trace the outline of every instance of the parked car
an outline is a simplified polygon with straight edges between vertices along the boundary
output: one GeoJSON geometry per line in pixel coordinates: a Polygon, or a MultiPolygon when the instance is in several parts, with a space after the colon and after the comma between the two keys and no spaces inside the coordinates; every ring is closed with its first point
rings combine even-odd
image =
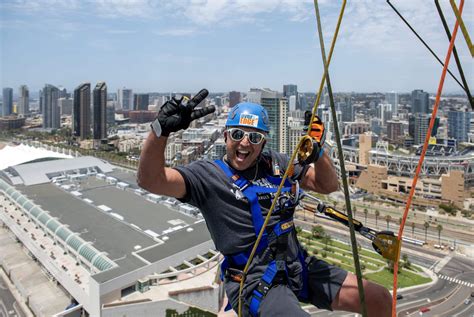
{"type": "Polygon", "coordinates": [[[431,310],[427,307],[423,307],[421,308],[420,309],[420,313],[422,314],[431,310]]]}
{"type": "Polygon", "coordinates": [[[397,294],[396,299],[399,300],[403,299],[404,298],[402,294],[397,294]]]}

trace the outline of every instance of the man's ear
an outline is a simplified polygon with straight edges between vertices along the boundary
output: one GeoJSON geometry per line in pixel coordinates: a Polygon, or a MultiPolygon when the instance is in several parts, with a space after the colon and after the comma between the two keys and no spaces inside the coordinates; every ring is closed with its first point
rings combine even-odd
{"type": "Polygon", "coordinates": [[[228,130],[224,131],[224,140],[226,144],[227,141],[227,131],[228,130]]]}

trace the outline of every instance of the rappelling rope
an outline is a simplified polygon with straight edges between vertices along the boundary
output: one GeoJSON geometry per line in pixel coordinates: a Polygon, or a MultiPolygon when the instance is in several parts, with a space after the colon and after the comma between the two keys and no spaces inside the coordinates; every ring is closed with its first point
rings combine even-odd
{"type": "MultiPolygon", "coordinates": [[[[454,44],[453,49],[453,53],[459,73],[467,95],[469,103],[470,103],[472,110],[474,110],[474,101],[470,92],[470,90],[464,74],[459,57],[457,53],[456,47],[454,44]]],[[[449,41],[451,40],[451,34],[448,26],[444,16],[438,0],[434,0],[435,4],[444,28],[449,41]]]]}
{"type": "Polygon", "coordinates": [[[344,158],[339,130],[333,95],[326,58],[322,28],[318,5],[318,1],[314,0],[314,4],[318,28],[318,32],[322,58],[325,69],[327,87],[329,96],[336,142],[337,146],[340,166],[342,180],[346,205],[346,209],[348,218],[348,223],[350,231],[350,237],[358,288],[361,307],[363,317],[367,316],[367,309],[365,301],[365,295],[363,286],[362,275],[357,247],[357,243],[354,226],[351,207],[347,178],[345,167],[344,158]]]}
{"type": "MultiPolygon", "coordinates": [[[[246,277],[252,261],[262,237],[280,195],[285,181],[292,170],[292,165],[295,160],[298,150],[304,142],[304,138],[302,137],[290,158],[289,162],[281,181],[270,208],[255,242],[243,271],[239,289],[238,308],[238,316],[242,317],[242,292],[246,277]]],[[[346,4],[346,0],[343,0],[343,4],[340,11],[329,54],[328,61],[322,78],[317,99],[314,104],[310,123],[312,122],[314,118],[317,109],[324,84],[327,74],[327,70],[331,60],[332,55],[335,45],[346,4]]],[[[311,123],[309,126],[307,134],[308,135],[311,129],[311,123]]]]}
{"type": "MultiPolygon", "coordinates": [[[[411,187],[407,202],[400,226],[397,239],[399,240],[399,246],[394,264],[394,278],[393,287],[392,310],[392,317],[396,317],[396,305],[398,272],[398,268],[401,246],[401,242],[403,231],[408,213],[415,190],[418,178],[424,159],[428,147],[429,141],[436,117],[436,115],[439,105],[441,95],[448,66],[453,48],[459,25],[458,19],[455,24],[452,36],[446,56],[444,65],[438,88],[435,102],[431,116],[429,125],[422,151],[411,187]]],[[[462,13],[464,2],[464,0],[460,0],[459,12],[462,13]]]]}
{"type": "MultiPolygon", "coordinates": [[[[422,43],[429,51],[442,66],[444,67],[444,65],[442,61],[441,60],[430,47],[423,39],[415,30],[410,24],[395,7],[390,1],[390,0],[385,1],[388,3],[393,10],[409,28],[414,34],[422,43]]],[[[447,71],[463,90],[466,91],[466,89],[452,73],[448,68],[447,71]]]]}
{"type": "Polygon", "coordinates": [[[454,0],[450,0],[450,3],[454,13],[456,17],[456,19],[459,24],[464,37],[472,57],[474,57],[474,48],[472,43],[468,32],[461,16],[462,12],[459,8],[459,11],[454,0]]]}

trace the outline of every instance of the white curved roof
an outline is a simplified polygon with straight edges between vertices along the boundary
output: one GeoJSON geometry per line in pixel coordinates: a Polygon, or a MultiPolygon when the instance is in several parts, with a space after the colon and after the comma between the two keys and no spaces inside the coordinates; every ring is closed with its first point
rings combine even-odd
{"type": "Polygon", "coordinates": [[[41,148],[37,148],[22,144],[16,146],[12,146],[8,145],[0,150],[0,171],[10,166],[14,166],[35,160],[43,158],[53,157],[54,158],[72,158],[71,155],[64,154],[51,151],[41,148]]]}

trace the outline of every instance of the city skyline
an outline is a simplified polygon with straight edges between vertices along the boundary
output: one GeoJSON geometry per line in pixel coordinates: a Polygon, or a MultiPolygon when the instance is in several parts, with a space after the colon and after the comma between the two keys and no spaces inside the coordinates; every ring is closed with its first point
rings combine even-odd
{"type": "MultiPolygon", "coordinates": [[[[2,14],[0,29],[2,41],[1,86],[14,88],[14,94],[20,85],[27,84],[31,93],[42,88],[45,83],[67,87],[69,91],[82,82],[106,81],[111,93],[122,87],[132,88],[134,92],[171,91],[196,91],[205,86],[212,92],[235,91],[247,91],[252,87],[265,87],[281,91],[284,84],[295,83],[301,92],[316,92],[323,70],[312,1],[271,0],[265,1],[173,1],[163,2],[133,1],[49,1],[3,1],[0,7],[2,14]]],[[[347,92],[409,92],[415,89],[422,89],[431,93],[435,93],[442,68],[385,2],[363,1],[347,5],[330,72],[334,91],[347,92]]],[[[394,4],[439,56],[443,60],[448,43],[434,4],[395,0],[394,4]]],[[[341,2],[321,1],[320,6],[327,50],[328,50],[341,2]]],[[[459,32],[456,44],[468,83],[472,87],[473,72],[472,61],[464,39],[459,32]]],[[[472,29],[474,3],[466,2],[463,17],[468,29],[472,29]]],[[[461,92],[461,88],[447,75],[444,93],[461,92]]],[[[441,3],[451,29],[455,20],[448,3],[441,3]]],[[[454,60],[449,65],[453,73],[459,77],[454,60]]]]}

